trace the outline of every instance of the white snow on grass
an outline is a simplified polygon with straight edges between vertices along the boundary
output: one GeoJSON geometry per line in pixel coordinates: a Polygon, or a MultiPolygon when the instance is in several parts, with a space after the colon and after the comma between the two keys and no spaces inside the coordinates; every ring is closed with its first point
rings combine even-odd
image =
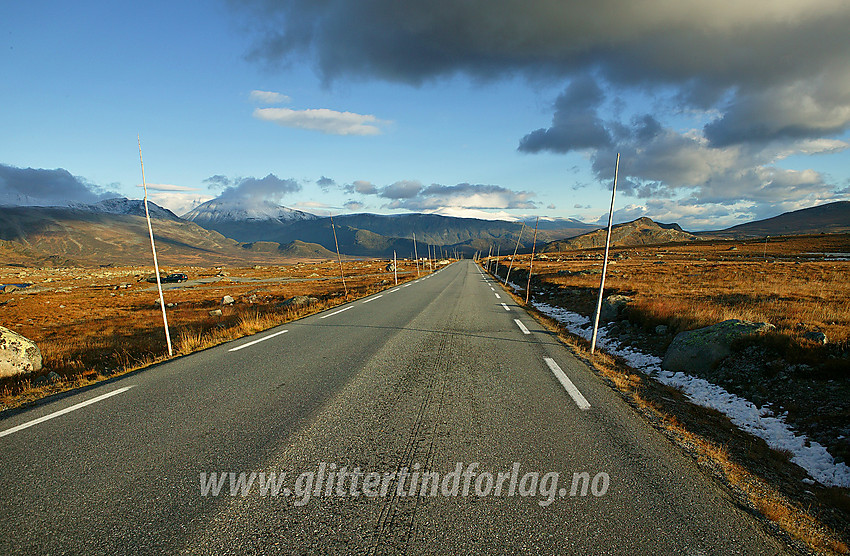
{"type": "MultiPolygon", "coordinates": [[[[850,468],[844,463],[837,463],[825,447],[801,434],[796,434],[785,421],[783,416],[774,416],[767,406],[758,409],[753,403],[703,379],[679,372],[673,373],[661,369],[661,358],[641,352],[633,348],[624,346],[608,335],[608,326],[598,329],[597,345],[612,354],[622,357],[630,366],[651,376],[660,382],[678,389],[696,404],[723,412],[740,429],[764,440],[774,449],[786,450],[793,455],[791,461],[803,468],[820,483],[826,486],[850,487],[850,468]]],[[[564,309],[543,303],[533,302],[535,308],[561,323],[572,333],[590,341],[592,333],[592,319],[564,309]]]]}
{"type": "Polygon", "coordinates": [[[525,289],[525,287],[517,285],[516,284],[512,282],[508,282],[508,284],[515,292],[518,291],[524,291],[525,289]]]}

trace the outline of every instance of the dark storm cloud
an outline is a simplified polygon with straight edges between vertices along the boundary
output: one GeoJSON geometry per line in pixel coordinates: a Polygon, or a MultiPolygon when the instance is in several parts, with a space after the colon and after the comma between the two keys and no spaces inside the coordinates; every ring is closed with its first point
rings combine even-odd
{"type": "Polygon", "coordinates": [[[522,139],[521,149],[528,152],[550,151],[561,152],[601,145],[607,138],[594,109],[599,107],[599,86],[584,76],[590,71],[612,88],[674,89],[679,102],[694,108],[720,110],[720,117],[706,127],[705,135],[716,147],[745,142],[764,143],[779,139],[831,136],[850,128],[850,6],[843,0],[772,1],[702,0],[692,2],[601,0],[465,0],[406,1],[388,0],[250,0],[236,4],[247,13],[256,39],[253,57],[273,63],[310,59],[327,81],[342,77],[376,78],[415,84],[460,72],[479,78],[496,78],[518,72],[531,76],[573,80],[556,104],[552,127],[531,132],[522,139]]]}
{"type": "Polygon", "coordinates": [[[238,202],[244,205],[261,204],[265,201],[279,203],[284,196],[293,193],[300,192],[302,187],[295,179],[282,179],[273,174],[269,174],[263,178],[229,178],[219,175],[213,176],[203,181],[215,187],[224,187],[219,199],[238,202]]]}
{"type": "Polygon", "coordinates": [[[598,0],[465,0],[400,1],[396,0],[251,0],[233,4],[248,10],[257,33],[253,56],[272,62],[284,62],[307,53],[327,79],[351,74],[414,83],[460,71],[487,78],[513,71],[566,76],[581,68],[600,68],[611,81],[638,84],[649,82],[679,83],[695,90],[707,86],[724,88],[739,83],[767,86],[785,81],[781,76],[804,77],[818,73],[811,61],[833,62],[845,68],[850,11],[842,0],[771,1],[705,0],[693,2],[598,0]]]}
{"type": "MultiPolygon", "coordinates": [[[[643,199],[686,194],[689,203],[729,203],[748,199],[764,207],[789,194],[788,202],[800,204],[828,198],[835,193],[826,176],[812,170],[785,170],[776,164],[791,155],[835,152],[848,147],[836,139],[850,128],[850,6],[845,0],[696,0],[692,2],[603,0],[448,0],[412,1],[384,0],[248,0],[237,5],[248,13],[256,41],[252,56],[273,65],[308,59],[327,83],[339,78],[376,79],[415,84],[463,73],[475,79],[498,79],[520,73],[532,79],[564,80],[570,84],[555,102],[551,126],[528,132],[519,142],[521,152],[582,152],[589,157],[597,179],[610,184],[616,152],[622,152],[621,181],[624,190],[643,199]],[[616,102],[636,92],[655,98],[666,96],[675,106],[632,120],[619,121],[616,102]],[[672,127],[667,117],[689,111],[706,114],[697,129],[685,130],[672,127]]],[[[390,197],[398,204],[427,204],[423,193],[412,197],[390,197]]]]}
{"type": "Polygon", "coordinates": [[[611,144],[611,138],[597,112],[605,97],[602,90],[593,78],[585,76],[573,81],[565,91],[556,101],[552,125],[549,129],[539,129],[528,134],[520,141],[519,150],[533,153],[545,150],[563,153],[575,150],[603,147],[611,144]]]}
{"type": "Polygon", "coordinates": [[[763,143],[769,141],[807,139],[837,135],[850,126],[850,80],[835,79],[831,77],[813,82],[795,83],[773,89],[738,93],[725,109],[723,116],[705,126],[705,135],[714,145],[721,146],[742,143],[763,143]]]}
{"type": "Polygon", "coordinates": [[[0,164],[0,204],[41,205],[65,205],[71,203],[93,203],[105,199],[123,196],[90,183],[82,178],[74,176],[64,169],[45,169],[23,168],[0,164]]]}

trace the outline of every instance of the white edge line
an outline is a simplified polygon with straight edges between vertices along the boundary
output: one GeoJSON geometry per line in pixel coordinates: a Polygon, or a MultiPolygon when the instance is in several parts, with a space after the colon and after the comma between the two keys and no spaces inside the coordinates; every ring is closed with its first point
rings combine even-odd
{"type": "Polygon", "coordinates": [[[381,294],[366,300],[365,300],[362,302],[363,304],[368,303],[384,296],[381,294]]]}
{"type": "Polygon", "coordinates": [[[43,422],[98,402],[113,396],[127,391],[136,385],[131,385],[99,396],[47,415],[0,432],[0,437],[2,437],[27,428],[43,422]]]}
{"type": "Polygon", "coordinates": [[[228,350],[230,352],[234,352],[261,342],[270,339],[274,337],[288,332],[288,330],[284,330],[277,332],[252,341],[246,343],[228,350]]]}
{"type": "Polygon", "coordinates": [[[401,286],[401,288],[405,288],[410,286],[411,284],[412,283],[408,283],[401,286]]]}
{"type": "Polygon", "coordinates": [[[520,329],[521,330],[523,334],[527,335],[531,334],[530,332],[524,324],[518,319],[514,319],[514,321],[520,329]]]}
{"type": "Polygon", "coordinates": [[[591,408],[589,403],[553,359],[547,357],[543,358],[550,369],[577,405],[582,410],[586,410],[591,408]]]}
{"type": "Polygon", "coordinates": [[[394,289],[389,291],[388,293],[393,293],[397,291],[399,291],[400,287],[398,287],[394,289]]]}
{"type": "Polygon", "coordinates": [[[336,315],[347,310],[351,309],[353,306],[349,305],[349,306],[339,310],[333,313],[320,317],[320,319],[328,318],[328,317],[336,315]]]}

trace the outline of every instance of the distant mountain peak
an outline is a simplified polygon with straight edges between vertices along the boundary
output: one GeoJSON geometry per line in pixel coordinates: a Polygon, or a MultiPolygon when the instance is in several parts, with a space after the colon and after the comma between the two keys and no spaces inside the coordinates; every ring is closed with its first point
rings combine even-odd
{"type": "Polygon", "coordinates": [[[737,225],[727,229],[704,232],[700,235],[727,237],[763,237],[767,235],[794,235],[828,233],[850,233],[850,201],[838,201],[784,213],[773,217],[737,225]]]}
{"type": "MultiPolygon", "coordinates": [[[[145,216],[145,211],[144,200],[130,199],[119,197],[118,198],[106,199],[93,204],[73,203],[69,203],[69,208],[99,213],[140,216],[145,216]]],[[[156,204],[148,200],[148,212],[152,218],[174,220],[179,220],[179,217],[171,211],[156,204]]]]}
{"type": "MultiPolygon", "coordinates": [[[[633,221],[615,225],[612,229],[611,240],[611,246],[618,247],[666,243],[677,241],[691,241],[697,239],[694,235],[684,231],[676,224],[660,224],[647,217],[641,217],[633,221]]],[[[543,249],[547,252],[552,252],[601,247],[605,245],[607,230],[603,228],[570,239],[551,242],[543,249]]]]}
{"type": "Polygon", "coordinates": [[[210,223],[256,221],[276,220],[282,222],[287,222],[318,219],[318,217],[312,214],[290,208],[267,201],[256,203],[248,203],[240,201],[229,201],[216,198],[201,204],[183,215],[182,218],[201,224],[210,223]]]}

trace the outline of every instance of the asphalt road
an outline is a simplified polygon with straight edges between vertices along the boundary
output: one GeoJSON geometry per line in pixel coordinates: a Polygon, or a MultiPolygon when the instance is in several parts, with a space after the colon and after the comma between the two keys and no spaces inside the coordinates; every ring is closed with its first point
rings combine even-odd
{"type": "Polygon", "coordinates": [[[471,263],[463,260],[421,280],[259,334],[178,359],[0,420],[0,553],[144,554],[149,553],[230,554],[258,553],[477,554],[780,554],[786,551],[720,487],[649,425],[471,263]],[[261,494],[258,482],[274,471],[282,489],[261,494]],[[238,476],[259,477],[242,497],[238,476]]]}

